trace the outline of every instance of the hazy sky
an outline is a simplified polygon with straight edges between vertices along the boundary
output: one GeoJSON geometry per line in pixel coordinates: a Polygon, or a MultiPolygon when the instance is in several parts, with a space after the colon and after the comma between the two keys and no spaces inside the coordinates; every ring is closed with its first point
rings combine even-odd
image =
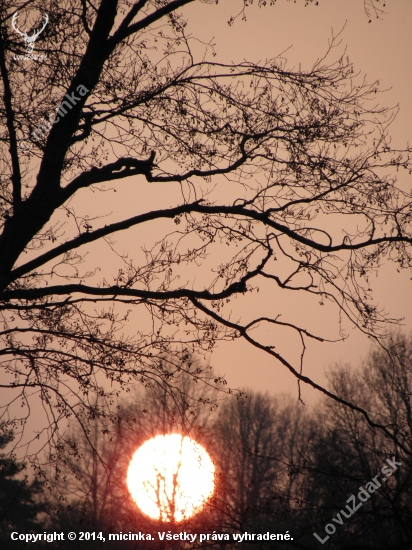
{"type": "MultiPolygon", "coordinates": [[[[336,59],[344,51],[354,63],[356,70],[366,75],[369,81],[379,80],[381,89],[389,89],[381,96],[380,103],[387,106],[400,105],[400,112],[392,127],[393,145],[404,146],[412,137],[411,65],[412,39],[412,3],[408,0],[388,1],[385,15],[369,24],[365,14],[362,0],[320,0],[319,5],[303,7],[303,2],[291,2],[279,0],[276,6],[259,9],[255,4],[246,11],[247,21],[238,20],[231,28],[227,23],[229,17],[236,14],[234,7],[237,2],[223,1],[216,6],[198,2],[184,10],[189,19],[189,31],[206,42],[214,36],[218,60],[235,61],[257,61],[273,57],[289,49],[285,54],[290,66],[308,68],[325,53],[332,33],[336,34],[343,29],[340,45],[332,59],[336,59]]],[[[221,372],[226,374],[229,384],[233,386],[242,386],[265,391],[296,391],[296,382],[293,376],[262,352],[254,351],[245,342],[221,344],[212,357],[212,364],[221,372]]],[[[412,325],[412,303],[411,282],[406,273],[397,274],[395,266],[387,266],[372,283],[375,293],[375,301],[394,317],[404,317],[404,329],[409,331],[412,325]]],[[[323,383],[325,369],[336,362],[347,362],[356,365],[369,348],[370,340],[354,331],[349,331],[351,337],[342,344],[314,344],[307,354],[305,373],[323,383]]],[[[412,187],[410,179],[405,178],[399,182],[408,189],[412,187]]],[[[312,401],[313,393],[309,389],[304,393],[308,401],[312,401]]],[[[332,322],[325,311],[325,323],[332,322]]],[[[304,316],[301,325],[306,326],[304,316]]]]}
{"type": "MultiPolygon", "coordinates": [[[[380,80],[380,87],[390,89],[381,96],[381,104],[385,106],[400,104],[401,110],[393,125],[394,146],[404,147],[409,137],[412,108],[409,96],[411,73],[410,68],[412,4],[409,0],[390,2],[386,14],[369,24],[365,14],[363,0],[321,0],[318,6],[312,5],[305,8],[303,0],[297,1],[278,0],[275,6],[258,7],[256,2],[246,10],[247,20],[237,19],[233,26],[228,26],[228,20],[242,3],[234,0],[222,0],[217,4],[197,1],[181,10],[189,21],[188,32],[205,43],[213,39],[216,46],[216,62],[262,61],[283,54],[290,68],[309,68],[326,53],[331,36],[341,31],[341,44],[330,57],[331,63],[345,52],[354,63],[355,69],[365,75],[369,81],[380,80]]],[[[225,374],[230,386],[275,392],[292,391],[296,394],[297,380],[273,359],[238,339],[235,343],[220,344],[210,359],[219,374],[225,374]]],[[[98,225],[154,209],[176,205],[180,199],[180,184],[149,184],[140,177],[121,181],[116,187],[117,192],[98,197],[88,192],[80,193],[75,201],[77,212],[92,215],[109,214],[98,225]]],[[[332,339],[339,338],[337,312],[328,306],[314,310],[300,302],[300,296],[272,295],[273,290],[265,291],[265,282],[259,281],[262,292],[249,294],[231,302],[235,317],[245,319],[250,314],[263,311],[272,316],[281,312],[283,321],[298,322],[304,328],[313,330],[332,339]]],[[[324,384],[324,370],[336,362],[358,363],[368,350],[370,341],[349,328],[350,339],[340,344],[311,344],[307,352],[304,373],[324,384]]],[[[404,274],[397,274],[394,265],[382,270],[380,276],[372,282],[375,291],[375,301],[394,317],[405,317],[406,328],[411,326],[412,297],[409,278],[404,274]]],[[[164,222],[115,234],[117,251],[138,255],[142,245],[148,246],[165,235],[174,224],[164,222]]],[[[87,261],[103,267],[106,278],[117,271],[116,262],[104,261],[108,251],[103,241],[88,247],[87,261]]],[[[284,352],[296,368],[299,360],[298,338],[286,335],[277,339],[278,351],[284,352]]],[[[203,268],[195,273],[195,287],[202,288],[202,276],[210,278],[210,274],[203,268]]],[[[140,307],[129,325],[130,332],[144,321],[140,307]]],[[[224,261],[224,257],[214,259],[214,267],[224,261]]],[[[411,182],[406,179],[401,184],[411,187],[411,182]]],[[[311,392],[305,393],[309,401],[311,392]]],[[[199,42],[199,53],[203,47],[199,42]]]]}
{"type": "MultiPolygon", "coordinates": [[[[355,69],[366,75],[369,81],[379,79],[381,88],[389,88],[381,97],[381,104],[389,106],[400,105],[400,112],[392,127],[393,146],[403,147],[412,136],[411,68],[412,36],[412,2],[408,0],[388,1],[387,14],[369,24],[363,8],[363,0],[319,0],[319,6],[312,5],[305,8],[303,0],[297,3],[279,0],[276,5],[260,9],[254,5],[247,9],[247,21],[238,20],[230,28],[226,21],[237,12],[234,8],[239,3],[233,0],[221,0],[218,5],[196,2],[183,11],[189,20],[189,31],[206,43],[214,37],[218,61],[240,62],[245,59],[257,62],[277,56],[283,52],[291,67],[310,68],[316,60],[326,52],[331,35],[342,30],[340,45],[330,60],[335,60],[345,51],[355,65],[355,69]]],[[[219,374],[225,374],[230,386],[273,392],[292,392],[297,397],[297,380],[273,359],[241,340],[230,343],[220,344],[210,359],[219,374]]],[[[116,216],[127,217],[152,208],[168,207],[180,199],[178,184],[167,186],[149,184],[141,179],[130,178],[119,185],[116,194],[105,194],[107,211],[116,216]]],[[[326,307],[315,311],[301,305],[296,297],[284,299],[279,305],[275,296],[265,294],[262,282],[262,292],[241,297],[239,304],[246,316],[257,305],[269,308],[282,308],[282,319],[286,320],[290,309],[292,321],[298,321],[303,328],[310,328],[315,323],[325,336],[336,337],[338,332],[337,316],[326,307]]],[[[324,371],[336,362],[347,362],[356,365],[367,352],[370,342],[356,331],[348,330],[350,336],[345,342],[337,344],[312,344],[307,353],[304,373],[320,383],[325,383],[324,371]]],[[[408,331],[412,328],[412,303],[411,282],[406,273],[398,274],[395,266],[385,266],[372,284],[375,291],[375,303],[379,303],[393,317],[404,318],[404,329],[408,331]]],[[[116,236],[119,246],[134,253],[146,242],[165,235],[161,226],[160,233],[140,234],[138,229],[116,236]]],[[[100,265],[105,254],[104,243],[96,243],[88,251],[87,259],[100,265]]],[[[79,193],[79,208],[93,215],[94,202],[82,202],[85,195],[79,193]]],[[[288,355],[294,356],[292,347],[297,340],[285,338],[279,342],[288,355]]],[[[314,392],[303,387],[303,398],[308,402],[314,401],[314,392]]],[[[412,180],[402,176],[401,185],[411,190],[412,180]]],[[[232,305],[236,314],[236,299],[232,305]]],[[[135,328],[131,322],[130,331],[135,328]]]]}

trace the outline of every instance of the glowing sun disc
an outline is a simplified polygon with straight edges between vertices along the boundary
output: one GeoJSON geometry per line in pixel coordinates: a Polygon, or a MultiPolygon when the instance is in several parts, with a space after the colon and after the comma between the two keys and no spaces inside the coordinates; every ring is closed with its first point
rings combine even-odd
{"type": "Polygon", "coordinates": [[[206,450],[199,444],[189,437],[178,434],[159,435],[147,441],[135,452],[129,465],[127,477],[127,485],[131,495],[136,504],[143,513],[151,518],[166,521],[178,522],[188,518],[199,512],[214,490],[214,477],[215,469],[212,461],[206,450]]]}

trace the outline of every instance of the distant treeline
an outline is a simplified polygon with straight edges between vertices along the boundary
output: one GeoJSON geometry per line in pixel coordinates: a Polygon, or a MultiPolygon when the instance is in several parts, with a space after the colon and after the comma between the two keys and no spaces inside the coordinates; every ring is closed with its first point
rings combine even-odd
{"type": "MultiPolygon", "coordinates": [[[[215,408],[219,395],[195,382],[187,373],[180,381],[180,399],[176,400],[166,385],[137,392],[117,412],[111,421],[96,417],[82,420],[87,432],[73,427],[62,445],[50,458],[48,466],[35,482],[24,478],[25,466],[14,459],[0,459],[0,548],[5,549],[25,549],[30,543],[10,540],[10,533],[77,532],[97,533],[90,540],[35,542],[36,548],[83,549],[152,548],[239,548],[232,534],[254,533],[262,536],[243,541],[242,548],[257,548],[406,550],[412,548],[412,339],[396,334],[388,343],[388,351],[376,347],[357,370],[337,365],[329,374],[329,388],[341,398],[367,411],[371,422],[360,412],[330,399],[322,401],[312,410],[289,397],[250,392],[243,398],[226,399],[215,408]],[[207,448],[216,465],[216,488],[214,496],[197,516],[178,525],[158,524],[141,514],[129,496],[125,482],[127,467],[133,453],[142,442],[158,433],[187,432],[207,448]],[[158,541],[157,531],[221,534],[207,539],[158,541]],[[156,533],[155,541],[109,541],[108,533],[156,533]],[[289,533],[293,540],[271,540],[270,533],[289,533]],[[101,532],[107,537],[105,543],[95,536],[101,532]]],[[[1,435],[0,444],[4,449],[13,434],[5,432],[1,435]]]]}

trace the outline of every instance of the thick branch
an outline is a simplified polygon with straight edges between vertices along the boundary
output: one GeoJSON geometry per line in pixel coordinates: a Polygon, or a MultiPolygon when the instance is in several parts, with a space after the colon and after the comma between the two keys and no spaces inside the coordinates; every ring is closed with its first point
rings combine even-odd
{"type": "Polygon", "coordinates": [[[240,325],[227,320],[205,306],[195,298],[190,298],[193,305],[218,322],[237,331],[243,338],[255,347],[264,351],[278,360],[282,364],[300,381],[309,385],[340,404],[360,413],[371,427],[380,429],[407,454],[411,456],[411,451],[398,440],[395,435],[390,432],[387,427],[372,420],[366,410],[346,400],[331,392],[308,377],[303,375],[299,372],[283,357],[275,351],[272,346],[267,346],[262,344],[250,336],[247,332],[247,326],[240,325]]]}
{"type": "Polygon", "coordinates": [[[196,298],[210,300],[218,300],[226,298],[236,293],[247,291],[245,281],[241,281],[230,284],[223,292],[213,293],[208,290],[199,291],[195,291],[183,288],[169,291],[149,291],[117,286],[105,287],[95,287],[79,284],[56,285],[40,288],[8,290],[2,293],[0,298],[5,301],[17,299],[22,299],[31,300],[44,298],[48,296],[65,295],[71,295],[75,293],[79,293],[87,295],[104,296],[125,296],[143,299],[167,300],[171,299],[192,298],[196,298]]]}
{"type": "Polygon", "coordinates": [[[123,221],[108,225],[104,227],[91,232],[86,232],[75,238],[60,245],[12,271],[10,277],[10,282],[18,278],[43,265],[49,261],[61,255],[77,248],[85,244],[88,244],[115,232],[125,230],[135,225],[161,218],[173,218],[184,213],[192,212],[195,203],[191,203],[174,208],[154,211],[133,217],[123,221]]]}
{"type": "Polygon", "coordinates": [[[67,186],[63,189],[64,200],[70,197],[79,189],[89,186],[93,184],[111,181],[136,175],[146,175],[148,180],[154,165],[155,151],[153,151],[147,160],[140,160],[129,158],[121,158],[116,161],[101,168],[93,167],[90,171],[84,172],[76,178],[67,186]]]}
{"type": "MultiPolygon", "coordinates": [[[[110,40],[111,45],[113,47],[129,36],[138,32],[149,26],[165,16],[173,12],[187,4],[192,2],[195,0],[175,0],[166,5],[162,8],[158,9],[141,20],[129,26],[121,25],[110,40]]],[[[130,12],[124,21],[130,19],[130,12]]],[[[141,0],[138,5],[143,3],[141,0]]]]}
{"type": "Polygon", "coordinates": [[[183,174],[179,174],[167,176],[153,176],[149,175],[148,181],[153,182],[182,182],[190,178],[195,176],[202,177],[208,177],[216,175],[222,175],[230,173],[234,171],[241,166],[248,160],[249,156],[243,153],[236,161],[224,168],[218,168],[206,170],[193,169],[183,174]]]}
{"type": "MultiPolygon", "coordinates": [[[[123,221],[111,224],[91,232],[85,233],[49,251],[35,259],[13,270],[10,275],[9,282],[13,281],[66,252],[95,241],[110,234],[127,229],[133,226],[149,221],[162,218],[173,218],[184,213],[223,214],[241,216],[259,221],[296,241],[320,252],[329,253],[346,250],[350,251],[373,246],[383,243],[394,243],[399,242],[412,243],[412,238],[400,235],[390,237],[386,236],[355,243],[347,243],[343,242],[337,245],[325,245],[303,236],[296,231],[271,219],[266,212],[260,212],[240,206],[222,206],[204,205],[198,200],[197,202],[183,205],[173,208],[154,211],[133,217],[123,221]]],[[[78,187],[86,185],[86,178],[81,186],[78,181],[78,187]]],[[[93,171],[90,171],[86,177],[92,177],[93,171]]],[[[96,179],[100,171],[96,170],[96,179]]],[[[130,175],[125,172],[123,177],[130,175]]],[[[143,163],[148,161],[134,161],[143,163]]],[[[75,180],[70,185],[75,184],[75,180]]]]}
{"type": "Polygon", "coordinates": [[[147,4],[148,0],[140,0],[133,5],[128,13],[123,20],[116,34],[118,33],[120,34],[126,32],[129,26],[138,13],[143,9],[146,4],[147,4]]]}
{"type": "Polygon", "coordinates": [[[6,117],[6,122],[9,135],[9,148],[12,164],[12,173],[11,177],[13,188],[13,201],[14,211],[18,208],[21,203],[21,175],[17,145],[17,138],[15,128],[15,121],[14,112],[12,104],[12,94],[5,57],[4,38],[0,33],[0,70],[4,88],[4,93],[3,97],[4,101],[6,117]]]}
{"type": "Polygon", "coordinates": [[[112,51],[108,44],[108,39],[115,20],[118,2],[111,0],[102,0],[93,29],[86,50],[76,74],[67,90],[67,94],[76,93],[78,86],[86,86],[88,93],[81,96],[71,109],[71,113],[63,118],[58,125],[53,125],[48,138],[44,156],[40,166],[37,184],[32,194],[33,196],[38,193],[42,194],[44,189],[56,191],[60,189],[60,179],[66,153],[72,142],[73,136],[77,130],[81,112],[87,99],[99,80],[104,64],[112,51]]]}

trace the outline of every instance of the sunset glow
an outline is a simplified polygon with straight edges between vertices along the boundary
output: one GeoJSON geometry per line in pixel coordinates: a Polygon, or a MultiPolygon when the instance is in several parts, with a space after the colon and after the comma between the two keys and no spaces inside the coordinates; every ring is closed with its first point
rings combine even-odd
{"type": "Polygon", "coordinates": [[[212,494],[214,489],[214,474],[215,468],[209,455],[204,448],[189,437],[178,434],[158,435],[147,441],[135,452],[128,468],[127,481],[128,488],[135,503],[144,514],[152,518],[164,521],[179,522],[192,516],[197,513],[212,494]]]}

